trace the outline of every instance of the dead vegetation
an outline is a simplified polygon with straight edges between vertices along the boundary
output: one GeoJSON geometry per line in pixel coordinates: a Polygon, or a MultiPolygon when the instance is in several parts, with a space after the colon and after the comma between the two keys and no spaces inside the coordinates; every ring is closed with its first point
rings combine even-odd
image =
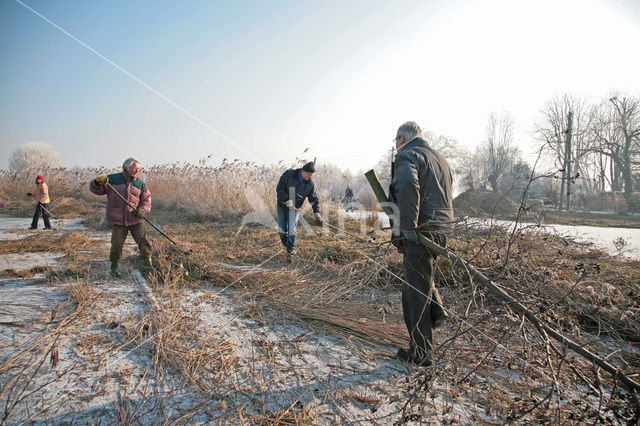
{"type": "MultiPolygon", "coordinates": [[[[241,219],[228,213],[246,208],[240,200],[230,204],[232,210],[173,210],[184,201],[168,191],[154,209],[155,221],[181,245],[176,248],[148,230],[153,240],[155,271],[148,278],[149,292],[130,286],[119,289],[102,289],[108,246],[77,231],[3,242],[0,253],[64,251],[61,261],[68,273],[49,274],[51,285],[64,284],[70,298],[49,323],[50,311],[39,320],[32,341],[0,365],[4,422],[53,411],[63,403],[102,396],[109,402],[100,416],[123,423],[193,422],[277,424],[376,423],[635,423],[640,417],[639,394],[622,386],[621,382],[557,343],[479,285],[462,266],[439,259],[437,283],[452,319],[436,332],[435,365],[427,369],[407,368],[393,357],[396,348],[406,346],[407,333],[403,323],[400,301],[402,258],[386,243],[387,235],[360,235],[360,223],[346,221],[347,234],[312,226],[317,235],[299,234],[299,253],[293,265],[286,262],[275,230],[253,225],[238,232],[241,219]],[[80,367],[103,371],[87,396],[68,393],[61,401],[51,398],[28,415],[18,414],[37,392],[43,392],[80,367]],[[339,346],[358,361],[353,365],[309,364],[309,347],[325,352],[339,346]],[[52,361],[61,338],[83,357],[61,371],[44,364],[52,361]],[[205,319],[219,305],[229,306],[229,312],[208,323],[205,319]],[[354,382],[329,382],[334,375],[355,376],[354,382]],[[176,395],[189,395],[189,404],[174,404],[176,395]],[[46,367],[49,379],[34,384],[46,367]],[[119,364],[135,355],[136,363],[119,364]],[[164,405],[176,406],[175,412],[162,409],[164,405]],[[131,308],[143,302],[145,310],[131,308]]],[[[514,233],[505,228],[482,228],[460,223],[449,241],[449,248],[495,282],[547,324],[610,362],[637,381],[640,373],[638,346],[640,339],[640,263],[606,255],[590,247],[537,229],[514,233]]],[[[157,195],[173,181],[156,176],[157,195]]],[[[339,227],[335,213],[329,215],[332,226],[339,227]]],[[[233,189],[225,195],[235,200],[233,189]]]]}
{"type": "Polygon", "coordinates": [[[0,248],[0,255],[11,253],[46,252],[56,252],[71,253],[79,250],[92,248],[102,244],[100,241],[93,240],[83,233],[78,231],[72,231],[68,232],[46,232],[28,236],[22,239],[4,241],[0,248]]]}
{"type": "MultiPolygon", "coordinates": [[[[405,406],[405,419],[432,419],[434,414],[422,405],[432,392],[440,392],[444,384],[455,404],[487,406],[487,416],[515,422],[526,418],[538,421],[584,420],[599,416],[623,421],[637,417],[638,404],[633,393],[627,393],[591,365],[550,340],[472,282],[463,270],[441,260],[439,285],[455,319],[448,328],[439,333],[438,367],[423,378],[424,383],[411,381],[414,393],[405,406]],[[594,395],[610,402],[594,410],[594,395]],[[431,388],[434,382],[440,383],[436,391],[431,388]],[[483,396],[475,396],[482,389],[483,396]]],[[[398,287],[399,257],[387,249],[328,236],[303,237],[301,253],[293,268],[281,268],[282,258],[269,259],[268,254],[280,249],[273,242],[273,232],[262,228],[251,229],[251,247],[261,247],[258,253],[243,250],[244,238],[234,239],[227,227],[218,225],[191,237],[187,234],[180,235],[183,240],[193,240],[189,257],[193,262],[171,260],[186,267],[192,280],[188,285],[199,286],[198,280],[218,280],[220,284],[242,290],[232,302],[244,307],[248,316],[264,323],[266,312],[281,313],[316,324],[326,331],[346,339],[355,338],[364,346],[381,345],[404,346],[406,335],[398,306],[390,303],[398,287]],[[230,260],[237,264],[255,264],[258,259],[267,261],[257,271],[223,266],[230,260]],[[217,241],[216,247],[235,247],[232,253],[207,250],[206,238],[217,241]]],[[[450,247],[468,259],[553,328],[575,338],[595,353],[601,353],[634,378],[640,370],[634,345],[640,334],[638,317],[640,294],[636,284],[640,279],[638,263],[613,258],[563,238],[540,232],[522,233],[515,238],[503,229],[486,230],[460,227],[450,247]],[[619,349],[608,354],[611,342],[619,349]],[[607,345],[601,340],[605,335],[609,339],[607,345]]],[[[176,251],[169,259],[185,256],[176,251]]],[[[481,421],[483,417],[473,416],[472,421],[481,421]]]]}
{"type": "Polygon", "coordinates": [[[453,202],[454,208],[461,213],[473,215],[489,215],[491,216],[515,214],[518,209],[510,198],[500,192],[482,192],[479,190],[470,190],[458,195],[453,202]]]}

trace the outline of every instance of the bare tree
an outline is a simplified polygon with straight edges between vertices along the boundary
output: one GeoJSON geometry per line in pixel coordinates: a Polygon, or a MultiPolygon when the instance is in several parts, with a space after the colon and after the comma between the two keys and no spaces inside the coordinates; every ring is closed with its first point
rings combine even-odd
{"type": "Polygon", "coordinates": [[[59,166],[59,157],[53,145],[42,142],[25,142],[14,150],[9,160],[9,168],[18,171],[25,169],[40,169],[51,168],[59,166]]]}
{"type": "Polygon", "coordinates": [[[592,128],[592,132],[594,139],[597,144],[595,150],[599,153],[610,158],[609,167],[612,190],[620,190],[620,180],[623,185],[626,200],[629,201],[633,190],[633,171],[640,161],[640,99],[622,94],[615,94],[594,109],[594,118],[592,128]]]}
{"type": "Polygon", "coordinates": [[[454,138],[449,136],[441,135],[436,136],[436,135],[429,131],[423,131],[423,137],[430,147],[445,157],[452,165],[461,159],[463,152],[459,145],[459,142],[454,138]]]}
{"type": "Polygon", "coordinates": [[[592,191],[600,175],[596,156],[593,155],[592,139],[588,137],[591,120],[590,105],[582,98],[565,94],[560,97],[555,97],[547,102],[541,111],[541,117],[535,125],[535,133],[538,140],[542,142],[543,152],[553,159],[553,169],[558,170],[563,169],[568,160],[572,162],[572,174],[582,177],[579,184],[586,191],[592,191]],[[567,137],[567,119],[569,112],[573,112],[572,137],[572,153],[565,152],[565,144],[567,137]]]}
{"type": "Polygon", "coordinates": [[[474,152],[467,150],[463,150],[458,163],[453,172],[460,178],[458,178],[460,189],[464,191],[478,189],[482,187],[484,182],[483,178],[483,174],[476,161],[477,150],[474,152]]]}
{"type": "Polygon", "coordinates": [[[495,114],[491,112],[487,129],[487,137],[485,141],[477,152],[477,158],[485,169],[485,176],[491,187],[494,192],[499,190],[498,182],[500,178],[518,158],[520,154],[518,148],[514,145],[513,128],[513,119],[509,114],[504,113],[499,117],[495,114]]]}

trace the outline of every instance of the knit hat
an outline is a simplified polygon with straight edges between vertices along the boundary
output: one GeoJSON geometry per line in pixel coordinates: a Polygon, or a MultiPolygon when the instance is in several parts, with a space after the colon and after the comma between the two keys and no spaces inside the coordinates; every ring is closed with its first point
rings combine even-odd
{"type": "Polygon", "coordinates": [[[38,179],[42,181],[40,182],[44,182],[44,179],[42,175],[38,175],[36,178],[36,182],[38,179]]]}
{"type": "Polygon", "coordinates": [[[303,166],[302,169],[304,171],[310,173],[315,173],[315,162],[309,162],[303,166]]]}

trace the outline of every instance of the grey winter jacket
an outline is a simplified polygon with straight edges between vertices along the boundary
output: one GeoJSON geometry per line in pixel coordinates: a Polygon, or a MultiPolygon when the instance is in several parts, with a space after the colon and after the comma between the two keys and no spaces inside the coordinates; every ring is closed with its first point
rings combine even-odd
{"type": "MultiPolygon", "coordinates": [[[[423,139],[415,139],[405,145],[396,157],[392,169],[392,179],[390,189],[391,200],[396,203],[399,211],[399,231],[415,231],[416,227],[428,221],[443,222],[451,222],[454,218],[452,202],[452,189],[453,181],[451,169],[446,159],[441,155],[429,147],[423,139]]],[[[436,224],[423,228],[425,232],[433,236],[439,234],[445,234],[452,229],[452,224],[436,224]]],[[[427,250],[417,244],[410,243],[405,246],[405,253],[421,253],[427,250]]]]}

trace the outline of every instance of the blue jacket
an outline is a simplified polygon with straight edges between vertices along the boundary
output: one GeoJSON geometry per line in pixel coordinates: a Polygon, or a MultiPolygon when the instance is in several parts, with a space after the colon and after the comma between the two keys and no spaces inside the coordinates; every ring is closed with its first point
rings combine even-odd
{"type": "Polygon", "coordinates": [[[315,188],[315,186],[311,178],[306,181],[302,180],[300,171],[302,169],[289,169],[283,173],[277,185],[276,191],[277,193],[277,203],[284,207],[284,203],[290,199],[290,188],[294,188],[295,197],[294,204],[297,209],[301,208],[306,197],[308,199],[312,206],[314,213],[319,213],[319,200],[315,188]]]}

